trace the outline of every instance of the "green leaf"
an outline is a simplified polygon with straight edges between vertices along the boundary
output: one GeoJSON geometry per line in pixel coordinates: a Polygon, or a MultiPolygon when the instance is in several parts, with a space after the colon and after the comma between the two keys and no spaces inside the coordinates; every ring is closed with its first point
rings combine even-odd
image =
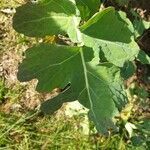
{"type": "Polygon", "coordinates": [[[61,93],[57,96],[53,98],[42,103],[41,107],[41,111],[45,113],[46,114],[52,114],[60,108],[62,108],[60,107],[64,104],[63,103],[67,102],[74,101],[74,99],[72,99],[73,95],[73,92],[71,90],[73,89],[69,88],[68,89],[61,93]]]}
{"type": "Polygon", "coordinates": [[[125,127],[128,133],[130,138],[133,136],[134,131],[133,130],[138,128],[132,123],[128,122],[125,124],[125,127]]]}
{"type": "Polygon", "coordinates": [[[137,124],[136,125],[140,131],[141,131],[149,136],[150,134],[150,130],[149,125],[150,127],[150,122],[149,118],[144,118],[144,119],[140,121],[143,123],[137,124]]]}
{"type": "Polygon", "coordinates": [[[142,50],[141,49],[138,55],[137,60],[138,60],[143,64],[150,64],[150,57],[142,50]]]}
{"type": "Polygon", "coordinates": [[[82,35],[79,29],[78,30],[79,21],[80,23],[80,18],[74,17],[73,17],[72,21],[70,23],[70,28],[69,26],[67,31],[68,35],[72,42],[77,43],[82,43],[82,35]]]}
{"type": "Polygon", "coordinates": [[[135,36],[137,37],[143,34],[144,30],[148,29],[149,27],[150,29],[150,22],[148,22],[140,18],[141,19],[135,19],[133,23],[135,30],[135,36]]]}
{"type": "Polygon", "coordinates": [[[81,42],[81,39],[77,39],[76,32],[78,26],[80,21],[79,12],[77,8],[74,3],[68,0],[41,0],[40,2],[36,4],[28,3],[22,6],[17,8],[16,13],[14,16],[13,21],[13,26],[16,31],[32,37],[42,37],[48,35],[52,35],[63,34],[68,33],[71,38],[74,42],[81,42]]]}
{"type": "Polygon", "coordinates": [[[81,27],[81,29],[83,33],[83,40],[85,45],[89,47],[91,47],[96,51],[103,51],[102,55],[104,55],[108,62],[110,62],[117,66],[122,67],[123,67],[124,63],[128,61],[133,61],[138,54],[139,50],[138,46],[134,40],[133,34],[134,30],[132,25],[131,23],[126,17],[125,13],[121,12],[117,12],[111,7],[110,7],[98,13],[88,21],[81,27]]]}
{"type": "Polygon", "coordinates": [[[100,0],[75,0],[76,2],[76,4],[78,8],[80,11],[80,15],[83,20],[87,20],[88,19],[97,12],[99,11],[100,4],[101,4],[100,0]]]}
{"type": "MultiPolygon", "coordinates": [[[[43,92],[47,92],[52,91],[55,87],[64,88],[68,83],[72,82],[70,81],[72,77],[72,76],[78,74],[73,74],[75,71],[76,67],[80,66],[80,64],[82,64],[80,56],[80,47],[74,47],[57,45],[45,44],[41,44],[37,46],[29,49],[26,53],[26,58],[20,66],[19,68],[18,79],[21,81],[27,81],[31,80],[35,78],[38,78],[39,82],[37,88],[38,91],[43,92]]],[[[87,57],[86,60],[89,61],[93,58],[92,51],[91,49],[84,49],[86,57],[87,57]]]]}
{"type": "Polygon", "coordinates": [[[103,64],[99,64],[92,60],[94,56],[91,48],[85,47],[74,47],[55,45],[45,44],[41,44],[37,46],[30,48],[26,53],[26,57],[23,61],[19,68],[18,77],[19,81],[28,81],[37,77],[38,81],[37,90],[41,92],[48,92],[57,87],[62,89],[69,84],[71,85],[56,97],[48,101],[42,105],[41,109],[47,113],[52,113],[56,110],[61,107],[64,102],[69,101],[79,100],[79,102],[90,110],[90,115],[92,119],[95,123],[99,131],[106,133],[107,129],[114,128],[112,119],[118,112],[127,102],[126,95],[124,90],[123,83],[120,77],[120,72],[118,68],[111,64],[107,63],[103,64]]]}
{"type": "Polygon", "coordinates": [[[126,80],[134,74],[136,70],[136,65],[132,62],[129,61],[125,63],[123,67],[122,69],[121,67],[121,76],[126,80]]]}
{"type": "Polygon", "coordinates": [[[133,24],[134,28],[135,32],[134,30],[135,38],[136,38],[142,35],[144,31],[145,30],[149,28],[150,28],[150,22],[146,21],[142,18],[141,19],[140,13],[139,15],[136,11],[135,13],[135,10],[131,9],[131,12],[133,16],[135,19],[133,20],[133,24]]]}

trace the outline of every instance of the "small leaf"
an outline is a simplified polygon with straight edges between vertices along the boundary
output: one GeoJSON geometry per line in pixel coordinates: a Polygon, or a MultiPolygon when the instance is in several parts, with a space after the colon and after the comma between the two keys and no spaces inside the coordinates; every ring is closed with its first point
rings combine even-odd
{"type": "Polygon", "coordinates": [[[133,129],[137,129],[137,127],[133,124],[129,122],[128,121],[125,125],[125,127],[128,133],[130,138],[132,137],[133,133],[133,129]]]}
{"type": "Polygon", "coordinates": [[[138,60],[143,64],[150,64],[150,57],[142,50],[141,49],[138,55],[137,60],[138,60]]]}
{"type": "Polygon", "coordinates": [[[135,19],[133,23],[135,29],[135,33],[136,37],[137,37],[143,34],[144,30],[148,29],[149,27],[150,29],[150,22],[148,22],[140,18],[141,19],[135,19]]]}
{"type": "Polygon", "coordinates": [[[100,4],[101,4],[100,0],[75,0],[76,2],[76,4],[78,8],[80,11],[80,15],[83,20],[87,20],[88,19],[97,12],[99,11],[100,4]]]}
{"type": "Polygon", "coordinates": [[[141,150],[145,150],[145,147],[141,146],[145,144],[142,144],[145,142],[144,137],[140,135],[136,136],[132,136],[131,138],[131,141],[133,145],[133,146],[140,147],[137,149],[141,150]]]}
{"type": "Polygon", "coordinates": [[[133,22],[134,29],[135,31],[134,30],[135,38],[136,38],[142,35],[144,31],[145,30],[149,28],[150,28],[150,22],[146,21],[142,18],[141,19],[140,13],[139,15],[136,11],[135,13],[135,10],[131,9],[131,12],[134,18],[135,18],[133,22]]]}
{"type": "Polygon", "coordinates": [[[150,125],[150,122],[149,118],[144,118],[142,121],[143,123],[135,125],[139,128],[137,129],[148,135],[150,135],[150,127],[149,129],[150,125]]]}
{"type": "Polygon", "coordinates": [[[126,80],[134,74],[136,70],[136,67],[134,63],[129,61],[130,62],[126,62],[123,67],[122,69],[121,67],[121,73],[122,77],[126,80]]]}

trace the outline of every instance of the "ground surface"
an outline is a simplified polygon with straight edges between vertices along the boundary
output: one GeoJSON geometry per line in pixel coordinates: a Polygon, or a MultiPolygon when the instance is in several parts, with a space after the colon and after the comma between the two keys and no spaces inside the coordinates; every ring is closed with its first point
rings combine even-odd
{"type": "MultiPolygon", "coordinates": [[[[149,88],[148,80],[143,79],[143,75],[147,77],[149,73],[148,66],[138,64],[138,72],[128,81],[128,85],[130,88],[130,94],[129,98],[131,99],[130,103],[122,113],[118,123],[120,127],[119,132],[115,134],[111,134],[107,137],[97,134],[94,129],[92,124],[88,122],[86,116],[87,112],[81,109],[78,113],[74,111],[68,111],[69,107],[65,106],[52,116],[43,116],[38,109],[39,104],[46,98],[53,96],[54,92],[49,94],[40,94],[35,91],[36,80],[29,83],[20,83],[17,79],[16,72],[17,74],[18,63],[22,60],[22,56],[25,50],[35,42],[35,39],[30,39],[22,35],[17,34],[13,29],[11,25],[14,8],[23,3],[23,0],[2,0],[0,3],[0,76],[0,149],[13,150],[15,149],[20,150],[24,149],[29,150],[35,149],[36,150],[58,150],[95,150],[99,149],[106,150],[112,149],[116,150],[133,149],[150,149],[150,139],[148,138],[150,134],[150,128],[149,130],[150,123],[148,120],[150,119],[149,102],[148,94],[149,88]],[[132,126],[137,126],[132,133],[132,137],[127,129],[126,131],[127,126],[132,126]],[[90,130],[87,128],[90,127],[90,130]]],[[[143,17],[147,20],[149,20],[150,14],[150,5],[147,5],[150,1],[142,0],[138,1],[133,0],[131,4],[134,9],[137,8],[143,17]]],[[[150,49],[150,44],[149,31],[144,34],[145,37],[140,38],[143,42],[139,42],[142,49],[149,53],[150,49]]],[[[115,4],[109,1],[106,5],[113,5],[115,4]]]]}

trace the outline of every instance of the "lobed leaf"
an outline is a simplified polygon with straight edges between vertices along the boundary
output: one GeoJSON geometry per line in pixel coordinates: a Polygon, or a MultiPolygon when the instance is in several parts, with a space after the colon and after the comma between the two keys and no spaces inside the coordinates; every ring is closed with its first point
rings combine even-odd
{"type": "Polygon", "coordinates": [[[61,107],[64,102],[69,101],[79,100],[80,103],[89,109],[92,119],[95,123],[100,132],[106,133],[108,129],[112,128],[113,123],[112,119],[118,112],[127,102],[126,95],[124,91],[122,80],[120,77],[120,73],[119,69],[113,65],[108,63],[104,64],[95,64],[95,61],[92,61],[93,57],[93,52],[91,48],[85,47],[75,47],[65,46],[46,44],[41,44],[37,46],[30,48],[26,53],[26,57],[23,61],[19,68],[18,77],[19,81],[28,81],[37,77],[38,81],[37,90],[41,92],[48,92],[57,87],[63,88],[70,84],[70,87],[56,97],[48,101],[42,105],[41,109],[47,113],[51,113],[61,107]]]}
{"type": "Polygon", "coordinates": [[[41,0],[40,2],[36,4],[28,3],[17,8],[16,13],[14,16],[13,21],[13,26],[16,31],[32,37],[42,37],[48,35],[52,35],[63,34],[68,33],[75,42],[80,42],[81,39],[75,39],[77,38],[75,34],[80,21],[79,12],[77,8],[74,3],[68,0],[41,0]]]}
{"type": "Polygon", "coordinates": [[[100,53],[100,55],[104,55],[108,62],[110,62],[117,66],[122,67],[123,67],[124,63],[128,61],[133,61],[138,54],[139,50],[138,46],[134,40],[133,34],[134,30],[132,25],[130,21],[128,20],[123,12],[117,12],[111,7],[110,7],[98,13],[83,25],[81,28],[83,35],[83,40],[85,45],[92,48],[100,53]]]}
{"type": "MultiPolygon", "coordinates": [[[[114,122],[114,118],[127,102],[127,99],[121,75],[125,78],[127,78],[134,72],[134,66],[131,62],[139,55],[139,48],[134,41],[134,29],[130,21],[126,17],[125,13],[121,12],[117,12],[111,7],[97,13],[83,25],[82,25],[79,31],[80,16],[84,19],[87,18],[98,11],[93,8],[98,8],[99,2],[98,0],[87,1],[81,0],[78,1],[74,0],[42,0],[35,4],[28,3],[18,8],[13,21],[13,25],[16,30],[17,31],[26,35],[36,37],[42,37],[47,35],[68,34],[72,42],[77,43],[78,46],[70,46],[42,43],[26,50],[26,57],[19,66],[18,79],[23,82],[32,80],[33,79],[38,79],[38,83],[36,89],[40,92],[50,92],[55,88],[59,88],[63,89],[67,87],[62,93],[52,99],[48,100],[41,105],[41,110],[47,113],[52,113],[61,107],[64,102],[73,101],[77,100],[84,106],[89,109],[89,117],[94,121],[98,131],[105,133],[112,128],[116,129],[114,122]],[[124,70],[130,68],[129,72],[124,73],[124,70]]],[[[138,58],[143,60],[144,56],[138,58]]]]}

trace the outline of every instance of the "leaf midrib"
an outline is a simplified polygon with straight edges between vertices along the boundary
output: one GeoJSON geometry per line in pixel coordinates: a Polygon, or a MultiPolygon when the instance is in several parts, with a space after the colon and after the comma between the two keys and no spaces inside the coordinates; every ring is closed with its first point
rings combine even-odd
{"type": "MultiPolygon", "coordinates": [[[[92,112],[95,119],[96,121],[97,119],[96,114],[95,114],[92,100],[90,92],[90,90],[88,78],[86,65],[84,57],[83,50],[81,50],[80,53],[82,62],[84,75],[85,79],[85,87],[87,88],[85,88],[87,91],[88,97],[90,104],[90,109],[92,112]]],[[[98,126],[97,120],[96,123],[98,126]]],[[[85,89],[81,90],[84,91],[84,90],[85,89]]]]}

